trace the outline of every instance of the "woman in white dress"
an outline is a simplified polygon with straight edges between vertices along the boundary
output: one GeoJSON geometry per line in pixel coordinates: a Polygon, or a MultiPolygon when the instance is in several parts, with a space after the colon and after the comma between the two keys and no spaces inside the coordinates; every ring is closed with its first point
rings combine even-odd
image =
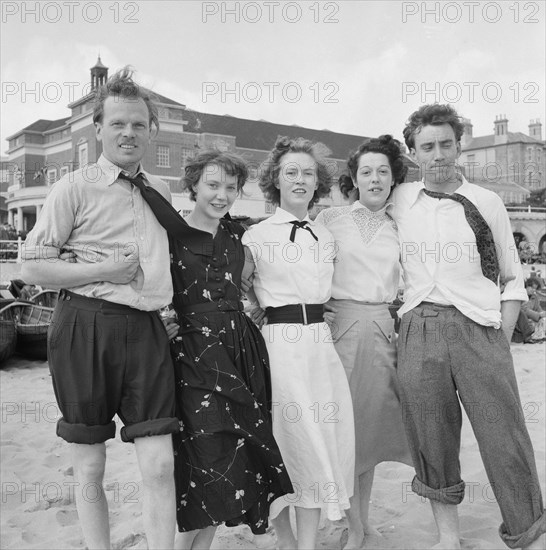
{"type": "Polygon", "coordinates": [[[388,135],[366,141],[351,155],[347,163],[350,176],[341,179],[340,184],[345,191],[357,190],[357,199],[352,206],[333,207],[320,212],[315,221],[330,230],[335,239],[337,254],[332,289],[332,299],[326,308],[336,314],[332,327],[336,349],[345,368],[351,390],[355,418],[356,440],[355,487],[350,510],[347,514],[349,522],[349,535],[346,550],[360,548],[365,535],[380,534],[369,524],[368,513],[375,466],[384,461],[396,461],[412,465],[410,454],[404,429],[396,379],[396,336],[389,306],[397,296],[400,275],[399,256],[399,242],[395,224],[387,212],[388,199],[394,186],[403,181],[407,170],[403,162],[399,142],[388,135]]]}
{"type": "Polygon", "coordinates": [[[279,138],[265,164],[260,185],[268,199],[279,206],[274,215],[249,229],[243,236],[243,244],[250,250],[254,267],[253,289],[261,307],[265,308],[268,321],[262,328],[271,363],[273,410],[273,431],[295,490],[294,494],[276,499],[271,506],[271,518],[277,534],[279,548],[315,548],[321,509],[331,521],[341,519],[353,493],[354,457],[354,423],[350,391],[341,361],[335,350],[329,327],[324,321],[323,304],[330,299],[335,253],[334,239],[325,227],[313,224],[308,215],[308,209],[330,190],[331,180],[320,146],[303,139],[279,138]],[[297,535],[292,532],[289,516],[289,504],[295,505],[297,535]]]}

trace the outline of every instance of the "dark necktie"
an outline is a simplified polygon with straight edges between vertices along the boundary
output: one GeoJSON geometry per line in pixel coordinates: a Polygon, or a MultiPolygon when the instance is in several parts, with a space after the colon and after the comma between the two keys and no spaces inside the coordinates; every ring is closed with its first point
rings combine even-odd
{"type": "Polygon", "coordinates": [[[141,172],[134,177],[130,177],[121,172],[117,178],[126,180],[139,189],[143,198],[148,204],[161,225],[166,229],[169,234],[176,235],[178,231],[185,223],[179,214],[165,198],[156,190],[152,187],[145,184],[145,177],[141,172]]]}
{"type": "Polygon", "coordinates": [[[304,229],[310,232],[310,233],[317,242],[319,240],[310,227],[307,226],[308,222],[306,221],[301,221],[295,220],[290,222],[293,225],[290,236],[290,240],[291,242],[295,242],[295,237],[296,231],[299,227],[300,228],[304,229]]]}
{"type": "Polygon", "coordinates": [[[462,195],[457,193],[449,194],[431,191],[424,189],[425,194],[433,198],[441,199],[445,198],[453,200],[463,205],[465,217],[475,236],[478,251],[480,255],[481,267],[484,276],[497,284],[500,271],[496,248],[491,230],[484,218],[474,204],[468,199],[462,195]]]}
{"type": "MultiPolygon", "coordinates": [[[[209,249],[212,244],[207,242],[204,246],[203,243],[204,234],[201,230],[191,227],[187,223],[163,195],[153,188],[145,183],[146,179],[144,174],[140,173],[133,178],[128,176],[121,172],[117,178],[128,181],[140,190],[143,199],[147,202],[158,221],[168,233],[169,237],[179,240],[183,240],[186,245],[203,246],[203,249],[209,249]]],[[[225,219],[231,219],[226,212],[225,219]]]]}

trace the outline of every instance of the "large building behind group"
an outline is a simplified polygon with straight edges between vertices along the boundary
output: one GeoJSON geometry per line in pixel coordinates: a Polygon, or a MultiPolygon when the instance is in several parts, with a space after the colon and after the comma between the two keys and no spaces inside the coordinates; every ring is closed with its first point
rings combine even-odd
{"type": "Polygon", "coordinates": [[[542,138],[542,125],[539,119],[532,119],[528,126],[528,134],[509,131],[507,115],[498,115],[494,121],[492,134],[474,137],[472,121],[464,117],[464,133],[461,140],[462,153],[458,161],[471,181],[494,190],[500,194],[506,204],[519,204],[525,201],[531,191],[546,188],[545,166],[546,158],[546,143],[542,138]]]}
{"type": "MultiPolygon", "coordinates": [[[[250,175],[242,194],[231,210],[231,215],[263,219],[273,213],[275,207],[265,199],[258,185],[260,166],[278,136],[301,137],[325,144],[331,151],[329,162],[335,182],[346,166],[346,158],[366,137],[264,121],[198,112],[177,101],[153,91],[159,112],[160,130],[153,138],[143,161],[144,170],[164,179],[173,194],[173,204],[184,216],[193,208],[188,193],[182,190],[180,179],[186,164],[198,151],[213,147],[240,154],[248,162],[250,175]]],[[[33,227],[50,187],[62,176],[96,161],[102,152],[102,143],[97,140],[92,119],[95,89],[108,79],[108,69],[99,58],[90,71],[90,93],[69,104],[67,116],[57,120],[38,120],[8,137],[8,157],[2,159],[2,169],[8,180],[7,189],[0,192],[0,221],[7,221],[23,234],[33,227]]],[[[465,118],[465,133],[462,140],[463,151],[460,161],[469,179],[498,193],[507,204],[523,203],[531,190],[546,186],[544,174],[545,143],[542,139],[540,121],[532,121],[529,127],[530,135],[509,132],[506,118],[497,117],[494,135],[473,137],[471,122],[465,118]]],[[[330,195],[317,204],[312,215],[322,208],[346,203],[335,184],[330,195]]],[[[415,180],[419,177],[417,165],[405,154],[408,171],[407,180],[415,180]]]]}
{"type": "MultiPolygon", "coordinates": [[[[163,179],[169,187],[173,196],[173,205],[184,215],[193,208],[188,193],[183,191],[180,181],[184,166],[198,151],[212,147],[241,154],[248,164],[250,175],[245,185],[242,196],[235,203],[231,211],[232,216],[263,218],[273,214],[274,206],[265,200],[258,184],[260,166],[278,136],[301,137],[324,143],[331,151],[329,165],[336,180],[344,168],[348,153],[358,147],[366,137],[307,128],[294,125],[283,125],[261,120],[250,120],[224,115],[217,115],[193,111],[182,104],[153,91],[153,96],[159,111],[160,130],[153,138],[142,163],[145,170],[163,179]]],[[[33,227],[50,187],[64,175],[97,160],[102,151],[102,144],[96,138],[92,117],[94,102],[94,89],[104,83],[108,77],[108,70],[99,59],[91,70],[91,93],[68,105],[69,115],[59,120],[38,120],[7,138],[9,143],[7,164],[10,180],[6,201],[8,221],[20,231],[26,232],[33,227]]],[[[315,207],[315,211],[333,204],[342,204],[344,199],[336,186],[331,197],[324,199],[315,207]]],[[[407,157],[410,179],[417,177],[417,166],[407,157]]]]}

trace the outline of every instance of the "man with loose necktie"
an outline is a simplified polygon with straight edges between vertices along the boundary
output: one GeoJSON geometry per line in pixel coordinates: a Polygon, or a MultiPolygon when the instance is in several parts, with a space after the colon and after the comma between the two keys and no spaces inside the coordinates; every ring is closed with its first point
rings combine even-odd
{"type": "Polygon", "coordinates": [[[175,415],[174,372],[167,334],[157,311],[172,301],[168,237],[145,200],[149,191],[167,203],[171,195],[163,181],[144,172],[141,165],[154,131],[159,129],[157,109],[150,94],[133,80],[131,70],[125,68],[110,77],[104,85],[96,89],[93,116],[97,140],[102,144],[102,153],[96,163],[86,165],[61,179],[52,187],[39,217],[25,244],[22,276],[29,282],[61,289],[48,338],[48,361],[55,393],[62,415],[57,425],[57,434],[70,444],[76,484],[75,493],[78,514],[87,548],[111,548],[108,505],[103,486],[106,458],[106,441],[115,437],[116,425],[113,419],[116,414],[122,420],[121,439],[134,444],[143,486],[143,520],[148,548],[173,548],[176,512],[172,434],[181,428],[175,415]],[[98,498],[89,500],[84,489],[90,485],[96,488],[98,498]],[[73,262],[60,262],[63,248],[72,252],[73,262]]]}
{"type": "Polygon", "coordinates": [[[404,131],[406,144],[422,173],[423,180],[401,184],[394,190],[392,215],[398,226],[405,285],[404,305],[399,311],[401,322],[398,345],[398,374],[403,415],[416,472],[412,485],[413,492],[430,500],[439,536],[439,548],[460,549],[457,505],[464,499],[465,484],[461,476],[459,456],[463,405],[473,428],[488,477],[500,508],[503,520],[498,533],[509,548],[542,548],[545,529],[544,509],[531,441],[525,426],[509,344],[521,303],[527,299],[523,283],[523,275],[507,212],[499,196],[467,181],[456,164],[461,152],[462,123],[455,110],[448,105],[423,105],[411,115],[404,131]]]}

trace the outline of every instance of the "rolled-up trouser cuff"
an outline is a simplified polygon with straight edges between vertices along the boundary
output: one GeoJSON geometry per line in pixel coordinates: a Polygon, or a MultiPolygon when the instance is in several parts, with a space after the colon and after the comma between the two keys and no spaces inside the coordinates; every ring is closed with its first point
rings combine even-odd
{"type": "Polygon", "coordinates": [[[180,428],[180,424],[178,418],[161,418],[137,423],[125,426],[121,430],[121,439],[125,442],[134,442],[134,438],[160,435],[165,435],[178,432],[180,428]]]}
{"type": "Polygon", "coordinates": [[[506,526],[503,522],[499,528],[499,534],[504,543],[510,548],[523,548],[528,546],[543,534],[546,533],[546,517],[543,511],[541,517],[531,525],[531,527],[524,532],[518,535],[509,535],[506,530],[506,526]]]}
{"type": "Polygon", "coordinates": [[[412,490],[417,494],[426,498],[446,504],[457,505],[461,503],[464,497],[465,491],[465,483],[462,481],[455,485],[448,487],[437,489],[430,488],[421,481],[415,476],[412,482],[412,490]]]}
{"type": "Polygon", "coordinates": [[[102,443],[109,439],[115,437],[116,426],[114,420],[104,425],[88,425],[81,423],[68,423],[62,418],[58,421],[56,431],[57,435],[69,443],[88,444],[93,444],[102,443]]]}

